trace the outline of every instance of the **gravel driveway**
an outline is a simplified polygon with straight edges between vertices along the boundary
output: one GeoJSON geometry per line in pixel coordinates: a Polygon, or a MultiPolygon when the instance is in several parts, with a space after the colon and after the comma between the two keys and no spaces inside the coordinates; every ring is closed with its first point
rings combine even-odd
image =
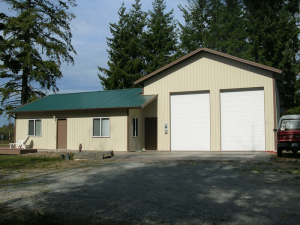
{"type": "MultiPolygon", "coordinates": [[[[15,213],[20,212],[37,212],[52,215],[60,215],[66,221],[71,221],[76,224],[203,224],[299,224],[300,194],[299,189],[300,175],[289,170],[281,169],[274,163],[252,162],[147,162],[113,162],[86,163],[79,167],[68,170],[60,171],[29,172],[28,174],[8,174],[3,176],[17,179],[22,175],[24,181],[4,185],[0,184],[0,208],[6,213],[10,210],[15,213]]],[[[288,168],[293,168],[292,163],[288,168]]]]}

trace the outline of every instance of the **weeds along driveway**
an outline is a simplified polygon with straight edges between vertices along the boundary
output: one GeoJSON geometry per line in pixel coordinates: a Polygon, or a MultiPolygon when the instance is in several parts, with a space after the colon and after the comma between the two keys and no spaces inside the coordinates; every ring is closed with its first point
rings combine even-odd
{"type": "MultiPolygon", "coordinates": [[[[176,224],[295,224],[299,223],[300,195],[299,191],[300,177],[300,164],[293,164],[254,162],[145,162],[113,162],[105,162],[83,163],[76,167],[64,170],[30,171],[26,174],[21,172],[17,173],[2,174],[2,180],[15,179],[16,182],[1,182],[0,197],[1,216],[0,223],[15,222],[12,216],[30,214],[34,213],[47,224],[44,216],[48,215],[49,224],[55,219],[55,224],[176,224]]],[[[22,218],[29,224],[39,224],[35,217],[26,215],[22,218]]]]}

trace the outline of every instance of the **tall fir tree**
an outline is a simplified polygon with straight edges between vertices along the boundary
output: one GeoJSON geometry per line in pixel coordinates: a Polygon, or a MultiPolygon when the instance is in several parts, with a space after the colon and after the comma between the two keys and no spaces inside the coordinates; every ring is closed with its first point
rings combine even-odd
{"type": "Polygon", "coordinates": [[[247,49],[247,33],[245,29],[245,23],[246,21],[243,15],[243,5],[241,0],[227,0],[223,1],[219,0],[188,0],[188,6],[184,7],[179,4],[179,9],[183,12],[183,16],[185,20],[185,25],[180,24],[181,32],[180,36],[181,44],[181,49],[184,53],[188,53],[197,49],[197,48],[204,47],[241,57],[247,49]]]}
{"type": "Polygon", "coordinates": [[[222,6],[221,14],[221,18],[219,20],[219,41],[217,46],[217,50],[227,54],[239,57],[244,57],[247,50],[249,48],[247,40],[248,37],[246,29],[246,19],[244,13],[244,6],[242,0],[224,0],[224,6],[222,6]]]}
{"type": "Polygon", "coordinates": [[[176,24],[174,20],[173,14],[173,10],[165,14],[166,6],[166,2],[163,0],[155,0],[152,2],[153,10],[149,12],[149,17],[151,17],[147,19],[147,31],[143,37],[146,50],[146,67],[145,71],[147,75],[148,74],[156,70],[173,61],[178,58],[178,45],[176,29],[176,24]]]}
{"type": "MultiPolygon", "coordinates": [[[[7,15],[3,13],[0,13],[0,19],[1,21],[0,26],[0,30],[2,34],[1,36],[0,34],[0,59],[4,65],[3,68],[10,71],[14,74],[19,72],[21,68],[21,64],[20,63],[17,59],[13,58],[15,56],[12,54],[7,53],[7,47],[5,46],[5,42],[8,41],[4,39],[3,32],[7,26],[6,25],[4,22],[4,21],[7,17],[7,15]]],[[[1,66],[0,68],[1,70],[1,66]]]]}
{"type": "Polygon", "coordinates": [[[147,14],[141,10],[140,0],[136,0],[128,14],[123,3],[118,13],[119,15],[119,19],[118,23],[110,23],[110,30],[112,34],[113,38],[107,38],[109,60],[108,63],[108,69],[100,67],[97,67],[102,74],[97,74],[103,87],[106,90],[129,88],[134,87],[134,81],[142,77],[145,73],[145,50],[143,42],[144,29],[146,25],[146,18],[147,14]]]}
{"type": "Polygon", "coordinates": [[[224,15],[224,6],[221,2],[221,0],[207,0],[207,18],[206,25],[209,31],[207,34],[205,42],[207,48],[215,50],[220,51],[220,46],[222,41],[223,41],[221,36],[222,32],[221,29],[223,26],[222,21],[223,23],[222,18],[224,15]]]}
{"type": "Polygon", "coordinates": [[[248,23],[247,24],[248,40],[250,45],[247,56],[250,60],[280,69],[283,71],[284,81],[284,93],[281,97],[281,105],[288,109],[299,105],[299,82],[296,77],[299,73],[299,59],[300,45],[299,36],[300,32],[299,23],[299,0],[291,0],[287,1],[283,0],[275,0],[257,1],[244,0],[248,23]]]}
{"type": "Polygon", "coordinates": [[[44,95],[46,90],[59,91],[55,82],[63,76],[60,70],[61,62],[74,63],[71,53],[76,53],[71,43],[72,34],[69,22],[76,16],[68,11],[69,7],[76,7],[75,0],[1,0],[10,6],[11,10],[16,11],[16,16],[4,17],[3,39],[1,41],[1,48],[0,56],[3,62],[0,66],[0,78],[5,78],[0,86],[2,110],[9,110],[21,104],[22,105],[44,95]],[[39,88],[33,87],[37,84],[39,88]]]}
{"type": "Polygon", "coordinates": [[[109,48],[107,51],[109,56],[109,61],[107,62],[109,69],[98,67],[99,71],[105,75],[101,76],[99,73],[98,76],[104,89],[106,90],[119,89],[124,88],[127,84],[124,82],[126,81],[125,76],[127,75],[124,69],[129,58],[125,50],[129,35],[128,36],[127,25],[128,15],[125,8],[123,3],[121,7],[118,12],[119,18],[118,24],[114,23],[114,24],[110,23],[110,31],[113,37],[111,38],[107,38],[107,44],[109,48]]]}
{"type": "Polygon", "coordinates": [[[178,6],[182,13],[184,18],[185,24],[179,23],[180,31],[180,48],[183,54],[189,53],[199,48],[203,47],[207,47],[207,38],[209,34],[209,29],[207,25],[208,17],[208,5],[207,0],[187,0],[188,4],[184,6],[180,5],[178,6]]]}

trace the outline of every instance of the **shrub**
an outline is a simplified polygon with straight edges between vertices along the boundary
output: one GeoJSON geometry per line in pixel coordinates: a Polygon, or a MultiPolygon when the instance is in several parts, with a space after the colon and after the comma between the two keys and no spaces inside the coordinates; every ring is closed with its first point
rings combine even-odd
{"type": "Polygon", "coordinates": [[[282,114],[285,115],[290,115],[299,114],[300,116],[300,106],[297,106],[299,107],[295,107],[287,110],[282,114]]]}

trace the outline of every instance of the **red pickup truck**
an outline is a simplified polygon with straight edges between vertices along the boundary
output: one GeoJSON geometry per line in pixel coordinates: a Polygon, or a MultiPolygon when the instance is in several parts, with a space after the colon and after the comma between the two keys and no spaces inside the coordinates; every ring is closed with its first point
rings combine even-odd
{"type": "Polygon", "coordinates": [[[277,156],[280,157],[282,156],[282,151],[285,150],[290,150],[294,153],[297,153],[300,149],[300,115],[289,115],[285,116],[282,116],[279,121],[279,128],[277,132],[277,143],[278,141],[277,150],[277,156]]]}

